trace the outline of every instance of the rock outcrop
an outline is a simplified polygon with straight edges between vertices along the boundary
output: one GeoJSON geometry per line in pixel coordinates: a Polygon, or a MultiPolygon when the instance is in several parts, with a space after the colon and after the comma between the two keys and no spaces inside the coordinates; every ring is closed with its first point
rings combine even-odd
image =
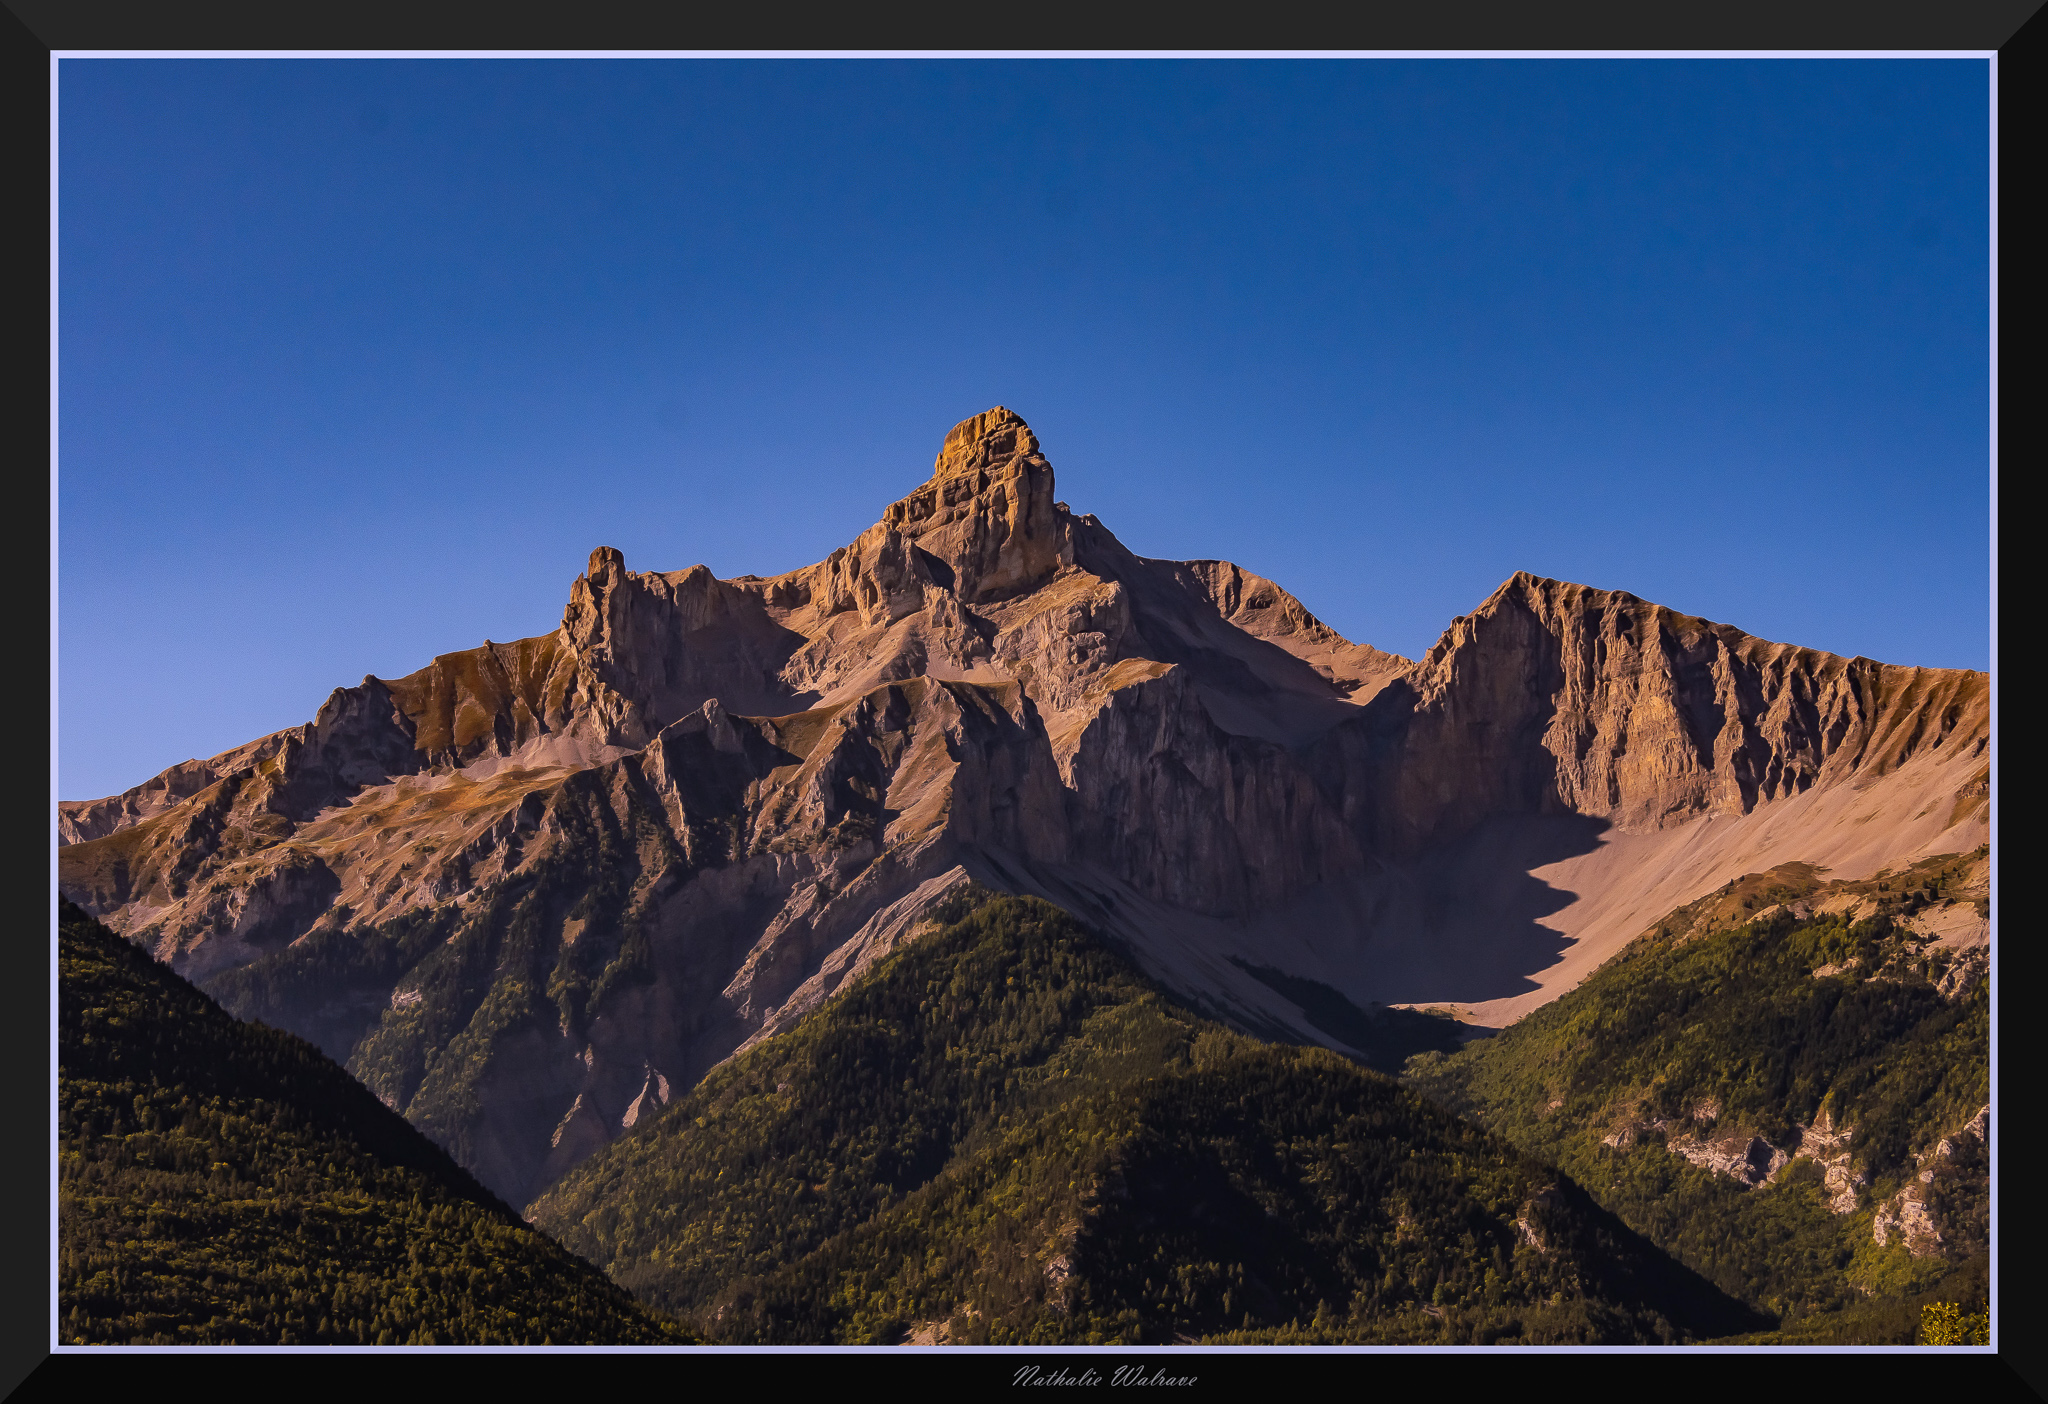
{"type": "Polygon", "coordinates": [[[1858,1189],[1868,1181],[1863,1172],[1852,1164],[1849,1148],[1853,1133],[1849,1127],[1837,1127],[1829,1110],[1823,1106],[1811,1127],[1794,1124],[1791,1139],[1781,1147],[1747,1130],[1716,1128],[1719,1108],[1711,1105],[1695,1111],[1689,1125],[1661,1117],[1627,1122],[1602,1138],[1602,1144],[1621,1150],[1660,1138],[1666,1150],[1710,1172],[1730,1177],[1748,1190],[1771,1183],[1796,1157],[1808,1157],[1821,1169],[1832,1212],[1840,1216],[1856,1211],[1858,1189]]]}
{"type": "Polygon", "coordinates": [[[1855,874],[1984,842],[1989,694],[1983,674],[1896,667],[1768,642],[1622,594],[1516,574],[1415,662],[1344,640],[1278,585],[1224,561],[1151,561],[1056,500],[1053,471],[1024,420],[999,407],[953,428],[926,480],[825,561],[775,577],[637,572],[611,547],[594,551],[553,633],[444,655],[412,675],[336,690],[310,723],[174,769],[120,796],[60,806],[62,890],[242,1011],[307,1032],[516,1202],[746,1043],[773,1034],[887,953],[963,880],[1052,899],[1122,940],[1161,978],[1222,1016],[1319,1039],[1306,1014],[1243,969],[1272,967],[1335,987],[1357,1002],[1450,1004],[1497,1024],[1560,992],[1653,918],[1743,872],[1797,860],[1855,874]]]}
{"type": "Polygon", "coordinates": [[[1894,1194],[1879,1204],[1872,1223],[1872,1237],[1879,1247],[1898,1239],[1913,1258],[1940,1255],[1949,1245],[1947,1214],[1957,1211],[1956,1199],[1980,1201],[1979,1207],[1988,1215],[1988,1207],[1981,1204],[1988,1194],[1988,1153],[1990,1108],[1987,1104],[1953,1136],[1944,1137],[1916,1158],[1916,1173],[1894,1194]]]}

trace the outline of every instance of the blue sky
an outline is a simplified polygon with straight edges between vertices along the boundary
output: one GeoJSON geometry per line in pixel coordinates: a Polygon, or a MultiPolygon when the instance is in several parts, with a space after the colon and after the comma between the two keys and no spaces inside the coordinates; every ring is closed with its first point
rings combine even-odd
{"type": "Polygon", "coordinates": [[[1347,637],[1413,656],[1517,569],[1624,590],[1770,638],[1900,663],[1985,668],[1989,656],[1988,87],[1984,61],[64,61],[59,77],[59,793],[85,799],[310,717],[332,687],[413,671],[441,652],[551,631],[592,546],[617,545],[632,568],[771,574],[821,559],[924,478],[950,424],[1000,402],[1034,424],[1067,499],[1147,556],[1225,557],[1278,580],[1347,637]]]}

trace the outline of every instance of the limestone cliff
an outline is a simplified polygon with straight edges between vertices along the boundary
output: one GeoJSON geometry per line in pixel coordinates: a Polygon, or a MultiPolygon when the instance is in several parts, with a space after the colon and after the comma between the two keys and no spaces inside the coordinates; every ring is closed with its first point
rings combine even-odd
{"type": "Polygon", "coordinates": [[[1982,674],[1895,667],[1767,642],[1624,595],[1517,574],[1414,663],[1341,638],[1278,585],[1224,561],[1150,561],[1056,499],[1053,471],[1024,420],[999,407],[953,428],[925,482],[825,561],[773,578],[634,572],[615,549],[596,549],[554,633],[442,656],[414,675],[336,690],[310,723],[174,769],[120,796],[60,806],[62,890],[242,1011],[314,1036],[509,1197],[519,1201],[745,1042],[774,1033],[917,929],[922,912],[965,878],[1054,899],[1119,939],[1183,994],[1248,1025],[1326,1041],[1298,1008],[1244,971],[1247,963],[1328,983],[1357,1001],[1454,1003],[1496,1024],[1561,991],[1650,919],[1742,872],[1798,859],[1853,875],[1920,854],[1971,850],[1985,837],[1988,693],[1982,674]]]}

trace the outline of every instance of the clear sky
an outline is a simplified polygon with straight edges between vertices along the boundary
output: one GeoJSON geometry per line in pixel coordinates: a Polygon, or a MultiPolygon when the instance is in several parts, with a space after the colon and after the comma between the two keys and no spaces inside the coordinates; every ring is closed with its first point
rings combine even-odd
{"type": "Polygon", "coordinates": [[[1985,668],[1989,654],[1988,73],[1985,61],[711,61],[65,60],[59,73],[59,793],[87,799],[310,717],[333,687],[411,672],[442,652],[551,631],[592,546],[617,545],[632,568],[774,574],[826,556],[924,478],[947,427],[998,402],[1032,422],[1069,501],[1146,556],[1228,558],[1279,581],[1345,636],[1414,657],[1518,568],[1636,594],[1770,638],[1900,663],[1985,668]]]}

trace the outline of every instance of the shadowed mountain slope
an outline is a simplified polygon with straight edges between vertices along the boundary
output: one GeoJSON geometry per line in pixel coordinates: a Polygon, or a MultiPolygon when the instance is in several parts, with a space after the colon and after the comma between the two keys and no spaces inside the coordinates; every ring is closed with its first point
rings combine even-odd
{"type": "Polygon", "coordinates": [[[354,1344],[686,1343],[691,1337],[641,1309],[600,1274],[533,1229],[333,1063],[293,1035],[235,1021],[189,984],[67,903],[60,924],[58,1333],[69,1344],[354,1344]]]}

